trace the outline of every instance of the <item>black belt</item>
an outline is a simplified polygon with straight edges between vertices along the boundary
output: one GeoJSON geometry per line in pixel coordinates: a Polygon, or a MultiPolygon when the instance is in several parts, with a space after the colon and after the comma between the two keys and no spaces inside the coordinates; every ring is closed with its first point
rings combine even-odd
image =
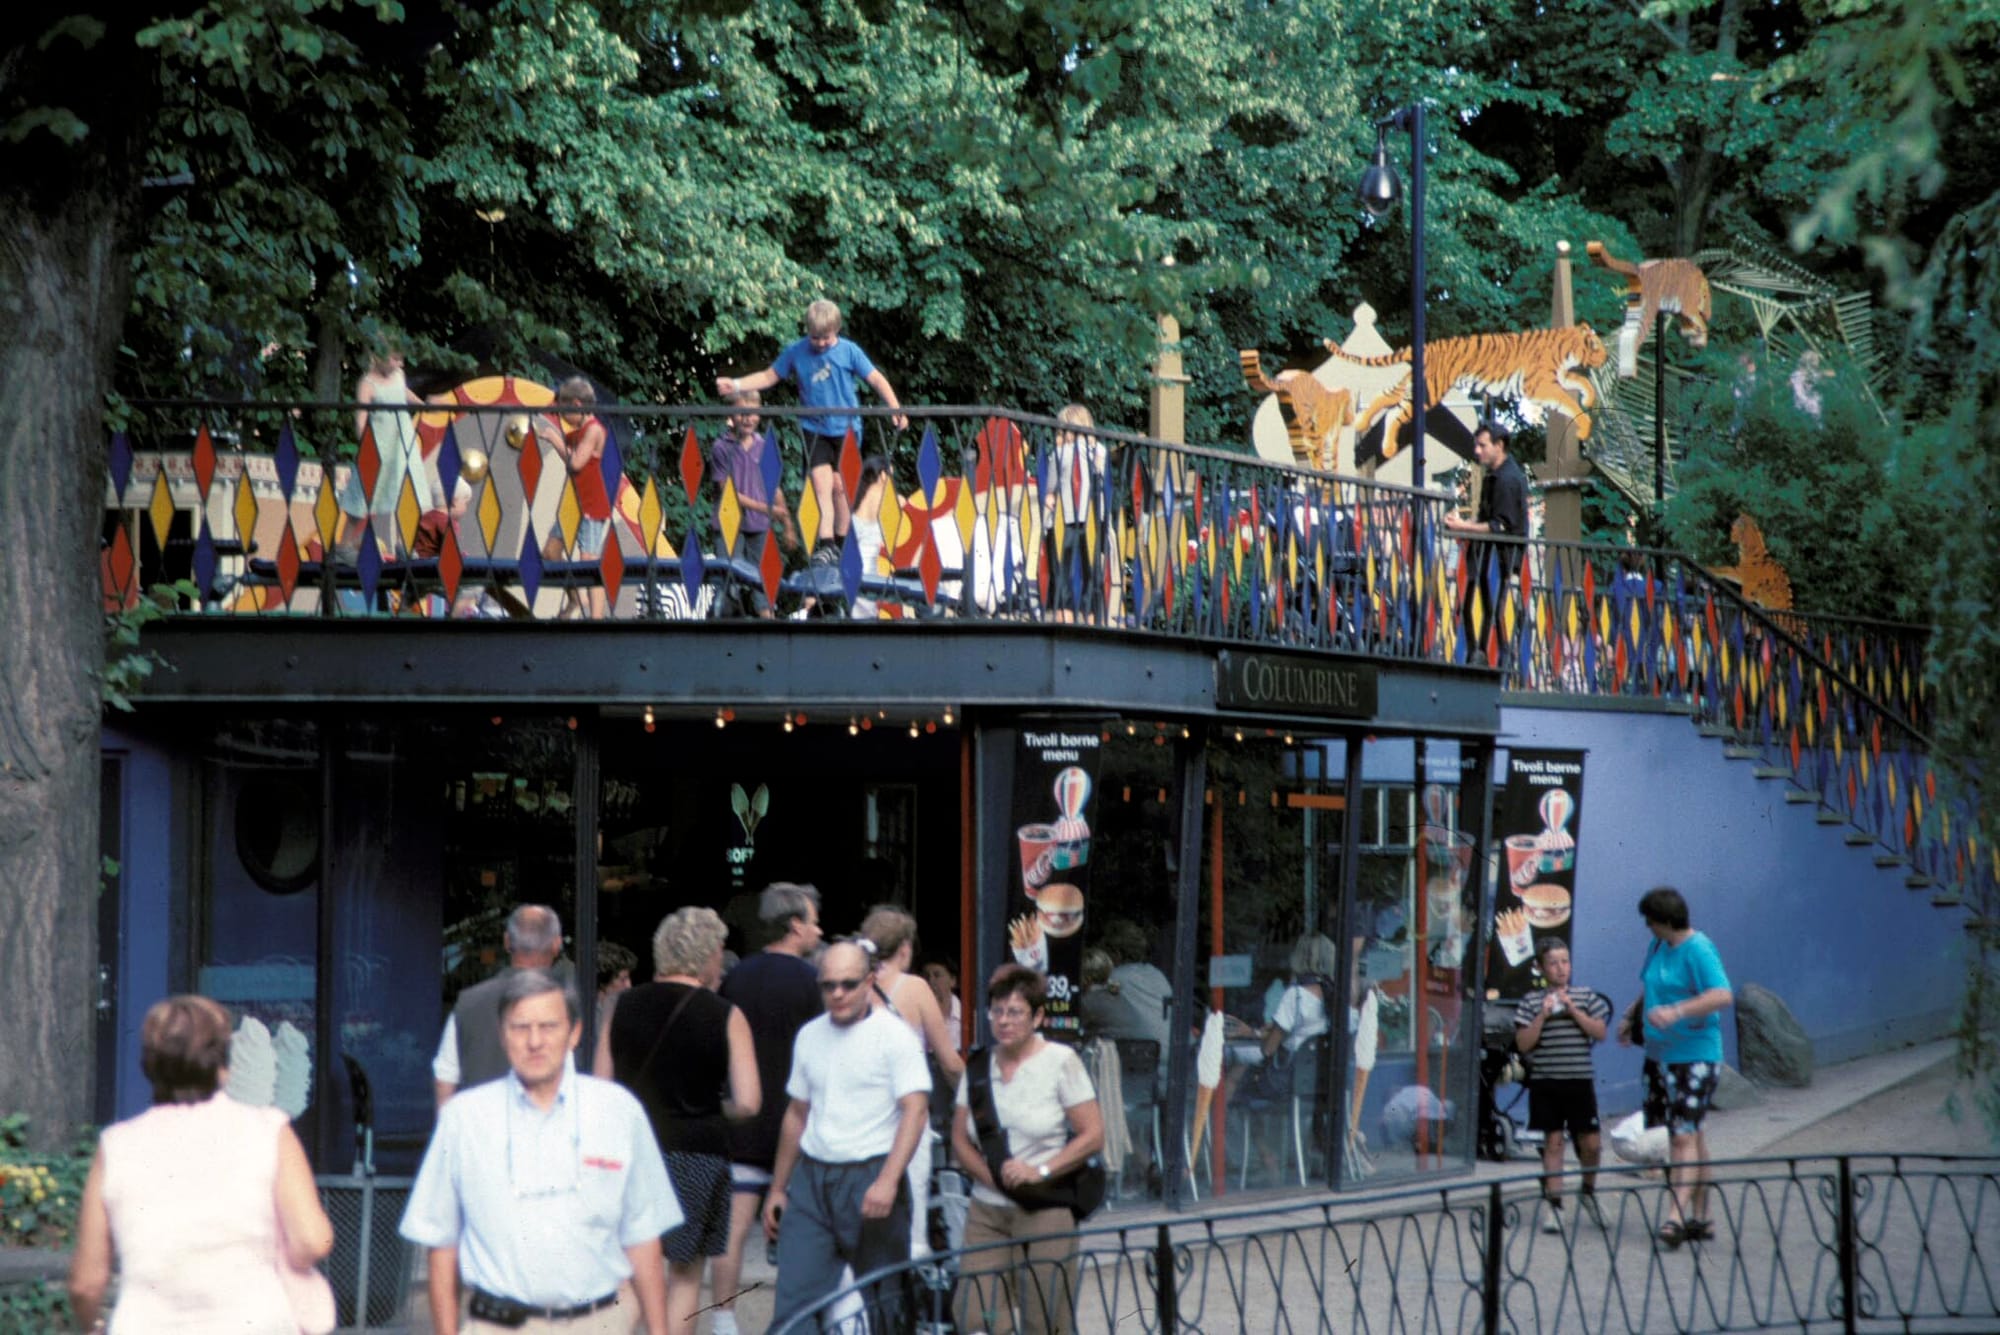
{"type": "MultiPolygon", "coordinates": [[[[497,1307],[508,1310],[510,1315],[517,1313],[524,1319],[563,1321],[586,1316],[615,1304],[619,1300],[616,1290],[597,1299],[562,1308],[538,1307],[508,1299],[473,1286],[470,1291],[475,1300],[483,1299],[497,1307]]],[[[480,1315],[475,1307],[474,1316],[480,1315]]]]}

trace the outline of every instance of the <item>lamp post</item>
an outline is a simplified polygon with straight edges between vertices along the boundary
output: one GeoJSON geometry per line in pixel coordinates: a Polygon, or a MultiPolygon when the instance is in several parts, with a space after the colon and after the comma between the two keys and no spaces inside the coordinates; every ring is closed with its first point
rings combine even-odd
{"type": "Polygon", "coordinates": [[[1425,421],[1429,404],[1424,372],[1424,353],[1426,338],[1425,301],[1426,288],[1424,222],[1425,198],[1425,108],[1420,102],[1391,113],[1376,123],[1377,142],[1374,154],[1359,183],[1358,192],[1362,207],[1373,217],[1382,218],[1396,206],[1401,194],[1401,181],[1389,160],[1386,139],[1389,129],[1406,130],[1411,138],[1411,211],[1412,389],[1415,429],[1412,484],[1420,490],[1428,485],[1424,466],[1425,421]]]}

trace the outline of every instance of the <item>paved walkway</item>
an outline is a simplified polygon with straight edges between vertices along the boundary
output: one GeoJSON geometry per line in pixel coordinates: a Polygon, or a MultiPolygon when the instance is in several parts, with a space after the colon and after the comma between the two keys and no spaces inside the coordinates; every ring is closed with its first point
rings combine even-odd
{"type": "MultiPolygon", "coordinates": [[[[1573,1239],[1549,1238],[1537,1232],[1532,1160],[1478,1164],[1471,1172],[1381,1188],[1435,1186],[1431,1202],[1396,1219],[1363,1220],[1382,1209],[1359,1202],[1334,1207],[1335,1226],[1274,1242],[1285,1223],[1318,1223],[1321,1210],[1296,1211],[1296,1197],[1267,1197],[1265,1215],[1230,1241],[1191,1251],[1188,1282],[1204,1292],[1204,1331],[1278,1329],[1281,1294],[1297,1328],[1311,1329],[1321,1302],[1338,1329],[1477,1329],[1478,1309],[1462,1310],[1455,1288],[1430,1285],[1428,1272],[1477,1275],[1483,1256],[1461,1213],[1445,1228],[1436,1202],[1501,1179],[1523,1212],[1508,1223],[1503,1271],[1508,1314],[1521,1330],[1635,1331],[1724,1328],[1773,1320],[1800,1325],[1825,1319],[1830,1284],[1814,1234],[1828,1216],[1819,1178],[1787,1179],[1782,1169],[1742,1169],[1723,1190],[1726,1241],[1662,1254],[1651,1242],[1659,1185],[1632,1176],[1606,1180],[1609,1231],[1571,1228],[1573,1239]]],[[[1911,1154],[2000,1154],[2000,1147],[1970,1108],[1956,1120],[1944,1108],[1954,1089],[1952,1041],[1939,1041],[1820,1069],[1806,1090],[1764,1090],[1756,1105],[1711,1116],[1708,1143],[1717,1160],[1877,1151],[1911,1154]]],[[[1882,1186],[1864,1220],[1863,1278],[1877,1289],[1877,1308],[1887,1314],[1914,1296],[1897,1290],[1891,1275],[1925,1273],[1927,1302],[1981,1283],[2000,1289],[2000,1184],[1982,1201],[1951,1199],[1919,1180],[1911,1187],[1882,1186]],[[1979,1249],[1977,1262],[1931,1238],[1941,1223],[1979,1249]]],[[[1086,1335],[1148,1306],[1140,1273],[1127,1265],[1084,1270],[1078,1331],[1086,1335]]],[[[746,1335],[766,1329],[773,1274],[757,1244],[746,1261],[737,1319],[746,1335]]],[[[1092,1224],[1152,1224],[1185,1218],[1152,1209],[1120,1209],[1099,1216],[1092,1224]]],[[[418,1290],[405,1331],[426,1335],[432,1330],[418,1290]]],[[[1996,1330],[2000,1319],[1989,1319],[1939,1329],[1996,1330]]],[[[693,1335],[708,1335],[712,1320],[705,1315],[693,1335]]],[[[1248,1207],[1260,1198],[1249,1196],[1223,1202],[1248,1207]]]]}

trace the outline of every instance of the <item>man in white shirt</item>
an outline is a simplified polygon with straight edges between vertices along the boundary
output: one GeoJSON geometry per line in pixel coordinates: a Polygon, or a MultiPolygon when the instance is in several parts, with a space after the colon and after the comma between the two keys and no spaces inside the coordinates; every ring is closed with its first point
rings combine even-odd
{"type": "Polygon", "coordinates": [[[429,1249],[429,1296],[433,1328],[440,1333],[515,1330],[527,1335],[629,1335],[635,1319],[619,1298],[620,1285],[630,1279],[648,1335],[668,1335],[661,1235],[684,1222],[650,1125],[638,1100],[618,1085],[576,1073],[570,1057],[580,1037],[580,1006],[573,990],[539,969],[510,973],[502,989],[500,1024],[510,1075],[469,1089],[443,1106],[400,1226],[404,1238],[429,1249]],[[461,1285],[470,1290],[469,1322],[460,1326],[461,1285]]]}
{"type": "MultiPolygon", "coordinates": [[[[819,965],[818,984],[827,1012],[804,1026],[795,1041],[786,1112],[763,1218],[766,1230],[778,1242],[778,1274],[771,1327],[775,1329],[836,1289],[844,1266],[858,1275],[909,1259],[910,1209],[904,1174],[927,1124],[930,1077],[922,1046],[909,1026],[891,1013],[869,1008],[873,961],[859,946],[843,941],[825,949],[819,965]]],[[[899,1292],[876,1294],[872,1304],[883,1329],[899,1329],[899,1292]]]]}
{"type": "Polygon", "coordinates": [[[559,960],[563,940],[560,920],[554,910],[544,905],[527,904],[517,907],[507,919],[503,943],[509,959],[508,970],[462,991],[446,1021],[432,1065],[436,1099],[441,1108],[459,1089],[499,1078],[508,1070],[497,1019],[499,997],[512,970],[536,969],[552,971],[558,982],[568,982],[568,964],[559,960]]]}

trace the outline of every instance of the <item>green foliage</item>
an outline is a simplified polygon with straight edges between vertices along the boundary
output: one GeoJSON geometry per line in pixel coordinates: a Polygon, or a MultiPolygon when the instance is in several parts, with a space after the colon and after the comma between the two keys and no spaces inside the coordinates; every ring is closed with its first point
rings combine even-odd
{"type": "Polygon", "coordinates": [[[83,1188],[95,1150],[95,1132],[83,1135],[67,1153],[37,1154],[27,1150],[29,1123],[23,1113],[0,1115],[0,1246],[66,1247],[72,1239],[83,1188]]]}
{"type": "Polygon", "coordinates": [[[191,581],[181,580],[169,585],[155,585],[131,606],[104,614],[105,653],[99,682],[104,706],[127,713],[134,709],[132,697],[165,661],[156,651],[139,647],[143,626],[164,618],[177,603],[199,604],[201,593],[191,581]]]}

